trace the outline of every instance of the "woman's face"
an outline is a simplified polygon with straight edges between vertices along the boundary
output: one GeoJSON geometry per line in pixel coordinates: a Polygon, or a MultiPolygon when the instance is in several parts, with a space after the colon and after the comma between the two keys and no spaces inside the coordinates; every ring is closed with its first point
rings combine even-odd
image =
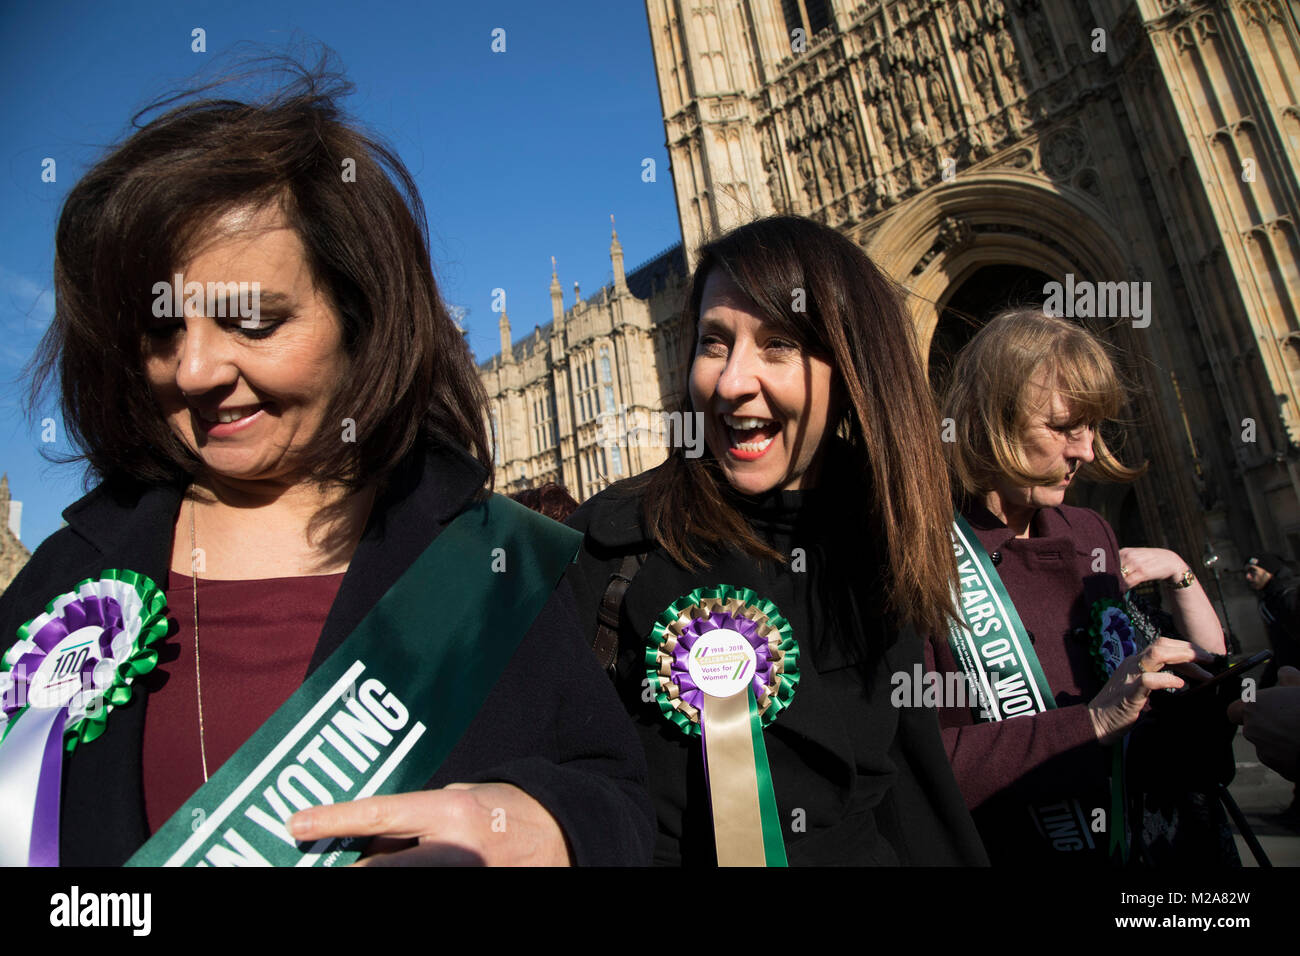
{"type": "Polygon", "coordinates": [[[145,345],[145,371],[158,406],[176,435],[187,444],[214,475],[235,480],[292,480],[296,454],[316,433],[327,405],[349,362],[342,346],[341,322],[324,292],[314,286],[301,241],[277,210],[241,209],[222,216],[209,227],[210,238],[200,240],[195,256],[179,269],[183,283],[248,283],[257,283],[259,308],[254,321],[228,307],[226,317],[218,317],[205,293],[203,305],[186,300],[182,316],[151,318],[145,345]]]}
{"type": "Polygon", "coordinates": [[[1062,480],[1050,485],[1024,486],[1012,485],[1008,479],[1001,480],[996,487],[1003,504],[1022,509],[1034,509],[1057,506],[1063,503],[1066,491],[1080,466],[1095,459],[1093,448],[1095,423],[1077,423],[1061,393],[1042,384],[1035,384],[1043,398],[1031,414],[1021,436],[1023,458],[1030,471],[1043,474],[1054,473],[1063,475],[1062,480]]]}
{"type": "Polygon", "coordinates": [[[777,489],[798,489],[812,484],[831,416],[832,366],[823,359],[809,355],[765,319],[722,270],[715,267],[707,278],[703,293],[696,351],[690,373],[689,387],[693,408],[704,416],[705,440],[732,487],[745,494],[758,494],[777,489]]]}

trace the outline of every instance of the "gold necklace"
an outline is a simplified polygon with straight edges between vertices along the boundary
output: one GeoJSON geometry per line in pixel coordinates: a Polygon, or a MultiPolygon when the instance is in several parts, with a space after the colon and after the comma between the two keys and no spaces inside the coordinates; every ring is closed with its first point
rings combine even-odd
{"type": "Polygon", "coordinates": [[[193,594],[194,635],[196,690],[200,741],[200,754],[204,783],[208,782],[209,776],[206,760],[205,739],[202,696],[201,691],[201,677],[199,639],[199,624],[197,574],[197,555],[195,519],[195,499],[191,492],[190,499],[191,574],[193,594]]]}

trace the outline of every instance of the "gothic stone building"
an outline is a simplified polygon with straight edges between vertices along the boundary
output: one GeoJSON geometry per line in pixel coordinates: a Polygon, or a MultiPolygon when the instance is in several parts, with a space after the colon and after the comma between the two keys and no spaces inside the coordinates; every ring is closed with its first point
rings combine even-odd
{"type": "MultiPolygon", "coordinates": [[[[1074,500],[1106,515],[1124,543],[1171,547],[1195,565],[1217,554],[1232,626],[1257,635],[1257,616],[1238,572],[1247,553],[1262,547],[1300,558],[1300,32],[1294,5],[1278,0],[763,0],[647,0],[646,4],[687,268],[704,239],[762,214],[807,215],[846,233],[909,290],[917,333],[937,385],[951,356],[988,317],[1010,301],[1040,302],[1048,283],[1104,293],[1065,310],[1118,347],[1135,393],[1123,441],[1127,457],[1150,463],[1148,474],[1130,486],[1081,486],[1074,500]]],[[[554,323],[485,371],[497,408],[511,408],[503,466],[509,479],[556,474],[581,497],[596,489],[570,461],[588,447],[577,390],[602,386],[601,346],[609,348],[617,400],[650,403],[680,387],[680,372],[660,343],[676,335],[669,290],[643,304],[616,283],[566,314],[553,284],[554,323]],[[531,414],[558,422],[557,451],[543,450],[530,438],[531,414]]],[[[661,459],[660,454],[618,463],[630,472],[661,459]]]]}
{"type": "Polygon", "coordinates": [[[622,248],[615,230],[609,247],[614,281],[584,301],[575,281],[572,306],[565,310],[561,285],[553,268],[550,290],[552,320],[514,343],[507,313],[499,319],[502,352],[480,365],[480,376],[487,390],[498,490],[511,491],[558,481],[580,502],[613,482],[645,470],[665,460],[664,442],[646,432],[659,410],[673,406],[682,389],[684,370],[678,316],[684,293],[684,269],[681,246],[668,249],[627,275],[624,269],[622,248]]]}
{"type": "MultiPolygon", "coordinates": [[[[646,0],[685,249],[754,216],[782,212],[811,216],[846,233],[911,290],[916,329],[937,382],[944,363],[982,321],[1012,298],[1041,302],[1045,284],[1134,283],[1151,293],[1143,311],[1079,317],[1124,352],[1135,391],[1126,450],[1152,467],[1133,486],[1087,486],[1078,501],[1102,511],[1126,542],[1172,547],[1194,564],[1215,553],[1223,570],[1239,570],[1246,552],[1263,546],[1300,558],[1300,39],[1295,6],[1276,0],[958,0],[954,2],[825,0],[646,0]]],[[[1225,578],[1233,625],[1255,620],[1237,574],[1225,578]]]]}
{"type": "Polygon", "coordinates": [[[0,477],[0,592],[3,592],[30,558],[30,553],[20,539],[21,503],[11,500],[7,474],[0,477]]]}

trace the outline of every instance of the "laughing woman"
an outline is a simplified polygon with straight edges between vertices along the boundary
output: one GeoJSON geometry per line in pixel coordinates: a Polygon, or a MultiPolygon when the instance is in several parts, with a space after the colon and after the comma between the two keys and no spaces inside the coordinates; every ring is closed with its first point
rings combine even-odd
{"type": "Polygon", "coordinates": [[[598,494],[569,520],[586,534],[578,565],[571,572],[586,632],[612,663],[621,696],[645,743],[659,826],[657,864],[964,864],[985,862],[982,849],[945,757],[935,713],[897,695],[899,677],[912,681],[923,657],[919,634],[944,627],[955,569],[948,540],[947,484],[930,396],[905,310],[894,288],[851,240],[809,220],[782,216],[745,225],[702,248],[685,314],[697,342],[690,369],[687,413],[701,416],[708,453],[699,458],[678,447],[661,467],[598,494]]]}
{"type": "Polygon", "coordinates": [[[192,101],[153,120],[89,171],[68,195],[56,238],[56,316],[44,343],[38,380],[57,376],[65,423],[100,484],[65,512],[68,525],[43,544],[0,600],[6,694],[0,760],[0,862],[86,864],[347,862],[372,837],[368,862],[635,863],[649,860],[652,826],[640,748],[608,683],[578,637],[571,592],[560,576],[578,546],[576,534],[489,492],[491,473],[481,391],[468,349],[442,303],[431,273],[421,203],[400,160],[338,118],[335,87],[314,73],[270,102],[192,101]]]}

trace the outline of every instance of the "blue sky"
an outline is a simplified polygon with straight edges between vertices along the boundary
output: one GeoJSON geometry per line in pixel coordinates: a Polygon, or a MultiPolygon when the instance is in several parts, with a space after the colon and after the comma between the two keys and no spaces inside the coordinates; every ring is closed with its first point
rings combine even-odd
{"type": "Polygon", "coordinates": [[[471,344],[480,360],[498,350],[497,315],[490,309],[492,289],[503,287],[516,339],[549,320],[550,256],[556,256],[567,308],[575,279],[588,296],[612,278],[608,254],[610,213],[615,214],[628,270],[680,240],[644,6],[637,0],[578,0],[557,5],[526,2],[285,2],[101,2],[82,3],[0,4],[0,216],[0,471],[8,472],[12,495],[23,502],[22,539],[32,550],[59,526],[61,510],[84,493],[81,468],[47,464],[40,450],[67,451],[60,420],[54,445],[41,444],[41,418],[59,416],[52,406],[24,418],[20,375],[52,313],[53,236],[62,200],[88,166],[128,133],[130,117],[158,95],[183,86],[199,70],[219,69],[240,51],[280,52],[319,42],[333,48],[357,90],[345,107],[395,148],[415,177],[427,207],[435,272],[447,302],[465,309],[471,344]],[[192,51],[191,30],[206,31],[206,53],[192,51]],[[55,159],[56,182],[42,182],[42,160],[55,159]],[[492,30],[505,29],[505,53],[492,52],[492,30]],[[642,181],[642,160],[655,160],[656,182],[642,181]]]}

